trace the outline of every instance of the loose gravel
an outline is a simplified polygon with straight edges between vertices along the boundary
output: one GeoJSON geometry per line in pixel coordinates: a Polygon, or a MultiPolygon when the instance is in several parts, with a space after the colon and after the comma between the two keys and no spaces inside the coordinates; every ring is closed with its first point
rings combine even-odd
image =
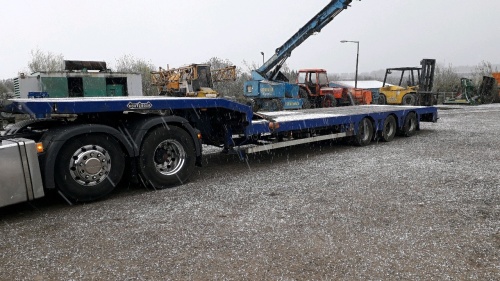
{"type": "Polygon", "coordinates": [[[251,155],[247,161],[241,161],[234,155],[221,154],[219,149],[207,149],[203,167],[197,169],[190,182],[180,187],[159,191],[151,191],[139,186],[124,185],[105,200],[88,204],[69,206],[55,194],[42,199],[0,209],[0,280],[500,280],[500,104],[473,107],[441,106],[439,123],[422,123],[420,132],[409,138],[398,137],[389,143],[374,143],[365,147],[326,143],[302,146],[251,155]]]}

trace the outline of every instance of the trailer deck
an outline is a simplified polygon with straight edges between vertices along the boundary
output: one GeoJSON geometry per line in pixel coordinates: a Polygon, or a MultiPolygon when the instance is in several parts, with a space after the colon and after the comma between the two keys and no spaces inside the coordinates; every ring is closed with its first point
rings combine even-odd
{"type": "Polygon", "coordinates": [[[212,108],[222,108],[244,114],[247,124],[245,134],[249,136],[266,133],[319,128],[359,122],[363,118],[370,115],[378,129],[378,123],[389,114],[395,115],[399,121],[403,123],[406,112],[412,111],[417,114],[418,120],[435,122],[437,118],[437,107],[411,106],[367,105],[280,111],[272,112],[263,112],[253,113],[251,107],[228,99],[217,98],[156,97],[110,97],[88,98],[63,98],[13,99],[9,109],[13,112],[28,114],[33,118],[40,119],[50,118],[53,114],[74,114],[143,111],[189,109],[194,110],[212,108]],[[271,122],[280,126],[269,127],[271,122]]]}
{"type": "Polygon", "coordinates": [[[358,106],[353,106],[337,107],[287,111],[267,112],[259,112],[257,115],[265,119],[261,120],[254,120],[251,127],[247,131],[248,135],[256,134],[261,132],[301,130],[305,128],[313,128],[326,127],[351,123],[357,123],[363,118],[369,116],[377,123],[383,120],[387,115],[392,114],[397,117],[398,121],[403,122],[407,112],[412,111],[417,114],[418,120],[436,122],[438,117],[437,114],[437,108],[433,107],[415,106],[401,106],[379,105],[362,105],[358,106]],[[271,130],[268,125],[269,122],[275,122],[279,124],[279,128],[271,130]]]}

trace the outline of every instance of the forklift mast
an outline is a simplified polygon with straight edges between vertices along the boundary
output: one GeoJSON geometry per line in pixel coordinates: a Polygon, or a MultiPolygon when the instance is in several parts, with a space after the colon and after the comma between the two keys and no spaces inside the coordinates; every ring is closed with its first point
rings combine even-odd
{"type": "Polygon", "coordinates": [[[435,66],[436,60],[434,59],[422,59],[421,64],[422,68],[421,69],[421,73],[419,73],[419,91],[427,92],[431,92],[433,87],[435,70],[435,66]]]}

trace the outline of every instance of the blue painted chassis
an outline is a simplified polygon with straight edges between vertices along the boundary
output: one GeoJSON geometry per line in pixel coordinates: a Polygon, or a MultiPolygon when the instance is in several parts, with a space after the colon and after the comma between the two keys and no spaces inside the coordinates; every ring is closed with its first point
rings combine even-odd
{"type": "Polygon", "coordinates": [[[243,114],[246,119],[246,126],[243,130],[246,138],[262,134],[309,130],[336,126],[351,127],[357,134],[357,125],[363,118],[368,117],[374,121],[376,131],[380,131],[384,119],[391,114],[397,118],[399,128],[403,125],[407,113],[411,111],[417,113],[417,121],[437,121],[437,107],[371,105],[328,108],[274,112],[264,112],[257,114],[259,118],[255,117],[250,107],[237,102],[225,99],[202,98],[166,97],[107,97],[105,98],[61,98],[13,99],[8,111],[32,115],[31,118],[42,119],[51,118],[51,114],[83,114],[134,111],[191,109],[196,110],[212,108],[222,108],[243,114]],[[270,128],[270,122],[279,123],[279,127],[270,128]]]}

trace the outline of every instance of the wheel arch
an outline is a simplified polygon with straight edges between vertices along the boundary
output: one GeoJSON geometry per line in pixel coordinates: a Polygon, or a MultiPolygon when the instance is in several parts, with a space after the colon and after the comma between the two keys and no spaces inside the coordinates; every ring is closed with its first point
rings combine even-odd
{"type": "Polygon", "coordinates": [[[67,142],[69,140],[85,134],[105,134],[114,138],[122,146],[122,150],[129,156],[134,156],[134,149],[130,143],[121,132],[114,128],[109,126],[98,124],[77,124],[73,125],[63,126],[56,128],[54,128],[44,133],[40,141],[41,141],[45,149],[44,157],[39,161],[43,162],[41,166],[44,182],[44,186],[47,188],[55,188],[55,166],[58,154],[61,149],[67,142]]]}
{"type": "Polygon", "coordinates": [[[135,122],[128,127],[131,129],[131,136],[134,144],[135,152],[134,156],[138,156],[140,147],[140,145],[144,139],[148,132],[160,126],[168,127],[169,125],[173,125],[185,130],[192,138],[194,143],[196,155],[196,164],[201,167],[201,162],[202,150],[201,143],[198,139],[198,133],[199,131],[192,127],[189,122],[185,119],[181,117],[177,116],[158,116],[153,118],[142,119],[135,122]]]}

